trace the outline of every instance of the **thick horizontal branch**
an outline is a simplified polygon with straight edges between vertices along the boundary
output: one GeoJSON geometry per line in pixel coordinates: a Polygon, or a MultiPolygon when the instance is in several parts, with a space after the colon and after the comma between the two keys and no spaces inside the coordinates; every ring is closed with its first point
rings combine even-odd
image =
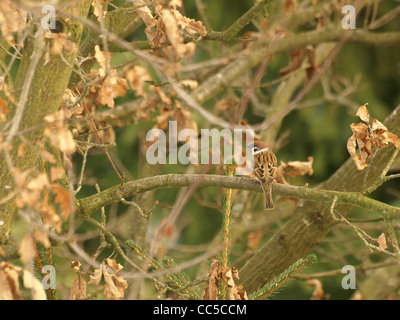
{"type": "MultiPolygon", "coordinates": [[[[123,186],[115,186],[104,191],[82,199],[78,201],[77,215],[83,218],[90,215],[98,210],[102,207],[107,206],[114,202],[119,202],[123,198],[132,196],[136,194],[158,189],[178,187],[186,187],[194,183],[198,183],[199,187],[220,187],[262,192],[262,188],[256,180],[243,177],[233,177],[217,175],[177,174],[170,174],[151,177],[125,183],[123,186]]],[[[400,208],[392,206],[364,196],[357,192],[345,192],[325,190],[276,183],[273,186],[273,194],[282,196],[301,199],[325,204],[329,206],[335,201],[336,204],[345,204],[355,206],[378,213],[386,218],[391,219],[400,218],[400,208]]]]}

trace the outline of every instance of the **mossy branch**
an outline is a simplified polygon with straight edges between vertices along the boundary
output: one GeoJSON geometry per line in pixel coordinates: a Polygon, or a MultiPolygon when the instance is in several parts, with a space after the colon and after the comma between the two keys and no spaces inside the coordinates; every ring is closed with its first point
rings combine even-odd
{"type": "Polygon", "coordinates": [[[232,24],[229,28],[222,32],[210,32],[209,38],[213,40],[228,41],[235,37],[240,30],[241,30],[254,18],[263,11],[265,7],[272,0],[262,0],[257,2],[244,14],[232,24]]]}
{"type": "MultiPolygon", "coordinates": [[[[217,187],[263,192],[260,184],[253,179],[241,177],[234,177],[218,175],[182,174],[169,174],[151,177],[133,181],[127,182],[122,186],[115,186],[96,194],[79,200],[77,204],[77,217],[85,217],[91,215],[102,207],[109,205],[114,202],[119,202],[123,198],[131,197],[136,194],[163,188],[186,187],[194,183],[198,182],[200,187],[217,187]]],[[[304,186],[298,186],[279,184],[277,183],[273,185],[273,194],[293,198],[302,199],[314,202],[325,204],[329,207],[336,198],[336,204],[344,204],[359,207],[379,214],[388,219],[400,219],[400,208],[389,205],[367,197],[358,192],[350,192],[326,190],[311,188],[304,186]]]]}

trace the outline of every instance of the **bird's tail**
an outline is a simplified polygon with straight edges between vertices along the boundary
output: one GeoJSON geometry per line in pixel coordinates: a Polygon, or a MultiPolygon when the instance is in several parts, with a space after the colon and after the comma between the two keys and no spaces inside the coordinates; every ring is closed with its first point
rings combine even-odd
{"type": "Polygon", "coordinates": [[[274,208],[274,203],[273,203],[271,187],[272,187],[272,183],[268,182],[266,182],[261,184],[263,188],[265,201],[265,206],[267,210],[270,210],[274,208]]]}

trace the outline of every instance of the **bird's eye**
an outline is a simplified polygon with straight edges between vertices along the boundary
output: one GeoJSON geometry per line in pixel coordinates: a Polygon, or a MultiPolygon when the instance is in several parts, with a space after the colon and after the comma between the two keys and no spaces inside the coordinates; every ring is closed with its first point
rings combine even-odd
{"type": "Polygon", "coordinates": [[[259,150],[259,148],[257,147],[253,147],[252,150],[253,154],[259,150]]]}

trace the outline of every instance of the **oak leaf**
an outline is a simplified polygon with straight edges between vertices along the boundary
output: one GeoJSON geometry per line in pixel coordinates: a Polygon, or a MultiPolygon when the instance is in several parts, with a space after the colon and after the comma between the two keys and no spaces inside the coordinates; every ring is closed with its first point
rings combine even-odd
{"type": "Polygon", "coordinates": [[[369,113],[366,106],[367,104],[360,106],[356,114],[363,122],[357,124],[353,123],[350,126],[353,133],[347,142],[347,149],[358,170],[362,170],[366,167],[368,167],[368,161],[374,152],[373,147],[377,147],[377,150],[387,147],[389,143],[394,144],[396,148],[400,148],[400,139],[394,134],[388,131],[388,129],[379,121],[375,119],[370,123],[369,113]]]}

